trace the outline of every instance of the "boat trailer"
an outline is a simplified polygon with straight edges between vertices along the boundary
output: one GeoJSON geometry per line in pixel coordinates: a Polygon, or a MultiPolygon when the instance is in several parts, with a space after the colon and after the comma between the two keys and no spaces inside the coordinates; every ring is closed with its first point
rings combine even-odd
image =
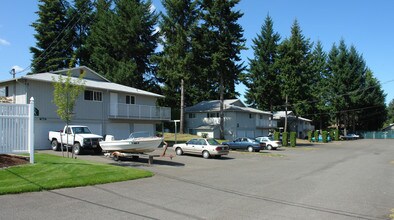
{"type": "Polygon", "coordinates": [[[153,164],[153,158],[156,157],[169,157],[172,161],[172,159],[174,156],[170,154],[171,155],[166,155],[166,151],[168,147],[168,143],[167,143],[163,141],[164,145],[165,143],[164,149],[162,154],[154,154],[136,153],[131,153],[121,152],[117,151],[104,153],[104,156],[112,158],[115,161],[120,161],[122,157],[123,158],[131,158],[135,160],[136,160],[141,157],[142,158],[148,158],[148,164],[151,165],[153,164]]]}

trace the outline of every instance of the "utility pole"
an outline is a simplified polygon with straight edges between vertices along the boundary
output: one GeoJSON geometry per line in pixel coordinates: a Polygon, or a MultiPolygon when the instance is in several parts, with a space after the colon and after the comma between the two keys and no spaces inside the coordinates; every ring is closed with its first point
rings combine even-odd
{"type": "MultiPolygon", "coordinates": [[[[16,101],[16,80],[14,80],[13,91],[13,102],[15,105],[16,101]]],[[[10,73],[11,74],[13,75],[13,79],[15,79],[15,77],[16,73],[15,68],[13,68],[10,73]]]]}
{"type": "Polygon", "coordinates": [[[285,111],[285,119],[284,132],[287,132],[287,114],[288,100],[288,95],[286,95],[285,111]]]}

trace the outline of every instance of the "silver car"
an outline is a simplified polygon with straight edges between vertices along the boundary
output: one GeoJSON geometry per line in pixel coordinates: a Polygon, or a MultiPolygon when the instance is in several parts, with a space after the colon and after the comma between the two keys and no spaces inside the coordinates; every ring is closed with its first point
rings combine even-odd
{"type": "Polygon", "coordinates": [[[207,138],[194,138],[196,139],[192,139],[185,143],[181,144],[175,144],[173,147],[177,155],[188,154],[192,154],[201,155],[206,159],[211,157],[212,156],[216,157],[214,158],[219,158],[223,155],[227,155],[229,153],[229,149],[228,146],[222,145],[214,139],[210,138],[206,139],[207,138]]]}

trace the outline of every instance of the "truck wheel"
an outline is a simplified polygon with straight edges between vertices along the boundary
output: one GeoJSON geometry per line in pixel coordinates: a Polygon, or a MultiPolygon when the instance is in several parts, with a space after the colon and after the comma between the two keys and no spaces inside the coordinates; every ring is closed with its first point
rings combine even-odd
{"type": "Polygon", "coordinates": [[[55,139],[51,141],[51,146],[53,151],[58,151],[59,149],[59,144],[57,140],[55,139]]]}
{"type": "Polygon", "coordinates": [[[75,143],[73,147],[74,154],[76,155],[80,155],[82,151],[80,144],[81,143],[75,143]]]}

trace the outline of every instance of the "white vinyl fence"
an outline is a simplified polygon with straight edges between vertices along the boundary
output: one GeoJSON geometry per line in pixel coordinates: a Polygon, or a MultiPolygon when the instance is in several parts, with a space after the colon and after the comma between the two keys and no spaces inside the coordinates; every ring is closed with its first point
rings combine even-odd
{"type": "Polygon", "coordinates": [[[0,104],[0,154],[11,154],[30,153],[30,163],[34,163],[34,99],[33,96],[30,100],[30,104],[0,104]]]}

